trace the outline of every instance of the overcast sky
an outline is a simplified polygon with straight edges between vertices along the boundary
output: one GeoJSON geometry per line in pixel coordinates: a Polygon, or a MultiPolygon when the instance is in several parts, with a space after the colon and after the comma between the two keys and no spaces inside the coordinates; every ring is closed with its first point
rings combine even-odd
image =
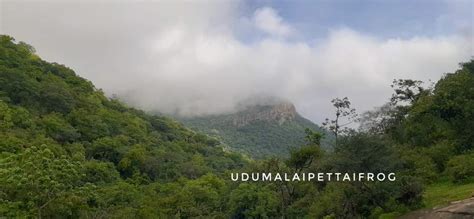
{"type": "Polygon", "coordinates": [[[459,62],[468,61],[473,55],[474,6],[472,0],[415,1],[257,1],[82,1],[78,0],[54,1],[44,1],[0,0],[0,32],[33,45],[39,55],[48,61],[62,63],[72,68],[81,76],[90,80],[109,95],[114,94],[139,108],[183,115],[231,112],[238,102],[256,95],[278,96],[292,101],[303,115],[318,123],[331,114],[330,99],[348,96],[359,112],[371,109],[387,101],[391,93],[390,82],[396,78],[407,78],[437,81],[444,73],[456,70],[459,62]]]}

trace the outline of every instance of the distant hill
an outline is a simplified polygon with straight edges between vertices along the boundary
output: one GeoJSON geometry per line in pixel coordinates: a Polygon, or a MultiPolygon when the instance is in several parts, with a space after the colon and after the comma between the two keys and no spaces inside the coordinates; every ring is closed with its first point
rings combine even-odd
{"type": "MultiPolygon", "coordinates": [[[[261,158],[275,155],[284,157],[288,155],[290,149],[302,146],[304,144],[305,130],[307,128],[324,133],[326,132],[317,125],[301,116],[296,110],[294,104],[284,101],[263,101],[263,104],[254,103],[250,106],[243,107],[238,112],[234,113],[219,115],[203,116],[179,119],[187,126],[195,129],[217,138],[228,146],[233,150],[241,152],[255,158],[261,158]]],[[[328,134],[323,140],[323,147],[328,147],[331,139],[328,134]]]]}

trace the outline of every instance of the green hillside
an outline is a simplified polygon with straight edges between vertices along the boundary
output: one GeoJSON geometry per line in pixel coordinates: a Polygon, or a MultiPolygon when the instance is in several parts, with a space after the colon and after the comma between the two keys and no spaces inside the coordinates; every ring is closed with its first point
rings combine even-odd
{"type": "MultiPolygon", "coordinates": [[[[299,115],[296,111],[292,112],[286,112],[292,117],[281,120],[278,118],[259,118],[259,114],[263,112],[270,111],[279,106],[277,105],[257,105],[236,113],[221,115],[186,118],[180,119],[184,124],[192,128],[203,132],[220,140],[233,150],[249,155],[250,157],[259,158],[274,156],[286,157],[292,149],[298,148],[304,145],[305,130],[307,128],[324,133],[326,132],[317,125],[299,115]],[[249,121],[244,124],[236,124],[236,120],[246,117],[249,121]]],[[[322,142],[323,147],[330,148],[330,142],[332,138],[330,134],[326,134],[322,142]]]]}
{"type": "Polygon", "coordinates": [[[242,167],[245,162],[240,155],[223,151],[218,142],[188,129],[171,119],[163,117],[148,115],[141,111],[128,107],[117,101],[106,98],[101,90],[94,87],[91,82],[79,77],[70,69],[62,65],[41,60],[35,53],[32,47],[24,43],[15,43],[11,37],[0,35],[0,217],[14,218],[35,217],[61,217],[103,218],[127,218],[142,217],[155,218],[161,215],[174,215],[178,211],[183,215],[194,215],[192,206],[205,201],[208,213],[217,210],[219,200],[205,200],[206,194],[196,194],[204,200],[192,200],[193,190],[203,189],[207,192],[217,192],[214,187],[221,189],[222,182],[217,177],[226,171],[242,167]],[[190,207],[176,211],[174,202],[186,201],[190,207]],[[176,193],[174,189],[177,185],[184,193],[176,193]],[[212,208],[208,202],[217,202],[212,208]],[[167,184],[179,180],[179,184],[167,184]]]}

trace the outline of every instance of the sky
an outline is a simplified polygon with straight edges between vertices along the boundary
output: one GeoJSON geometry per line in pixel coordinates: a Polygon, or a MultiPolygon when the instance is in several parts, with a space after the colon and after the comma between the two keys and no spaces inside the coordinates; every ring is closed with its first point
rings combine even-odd
{"type": "Polygon", "coordinates": [[[470,60],[474,54],[474,8],[473,1],[441,0],[396,0],[379,1],[326,0],[276,1],[260,0],[188,1],[88,0],[29,0],[0,0],[0,33],[11,35],[18,41],[24,41],[34,46],[38,54],[46,60],[63,64],[72,68],[79,75],[91,81],[108,95],[113,95],[136,107],[149,111],[179,114],[185,116],[215,114],[233,112],[241,102],[256,96],[275,96],[291,101],[302,115],[317,123],[333,115],[330,99],[347,96],[359,113],[380,106],[390,98],[392,81],[399,78],[437,81],[444,73],[456,71],[458,63],[470,60]]]}

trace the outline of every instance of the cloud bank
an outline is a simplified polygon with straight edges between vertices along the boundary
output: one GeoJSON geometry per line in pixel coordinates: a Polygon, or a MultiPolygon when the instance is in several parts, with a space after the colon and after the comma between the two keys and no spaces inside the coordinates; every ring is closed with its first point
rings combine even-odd
{"type": "Polygon", "coordinates": [[[273,8],[267,7],[262,8],[258,9],[254,12],[253,21],[256,27],[260,30],[272,35],[286,37],[292,34],[293,31],[291,26],[285,23],[283,20],[273,8]]]}
{"type": "Polygon", "coordinates": [[[106,2],[2,2],[0,31],[35,46],[39,54],[48,60],[66,64],[76,70],[78,74],[92,81],[110,95],[114,94],[133,105],[143,109],[183,115],[202,115],[232,112],[241,100],[260,95],[277,96],[292,101],[301,113],[314,121],[319,122],[331,115],[330,99],[337,97],[348,96],[359,111],[367,110],[384,103],[389,97],[391,92],[390,83],[394,78],[439,79],[443,73],[455,71],[459,62],[468,60],[473,55],[472,32],[430,37],[393,38],[383,39],[348,28],[339,27],[329,30],[325,38],[312,41],[298,40],[299,31],[270,7],[258,8],[249,14],[241,13],[242,3],[234,1],[189,2],[185,1],[133,2],[124,1],[118,3],[106,2]],[[252,33],[250,39],[243,38],[241,33],[252,33]]]}

